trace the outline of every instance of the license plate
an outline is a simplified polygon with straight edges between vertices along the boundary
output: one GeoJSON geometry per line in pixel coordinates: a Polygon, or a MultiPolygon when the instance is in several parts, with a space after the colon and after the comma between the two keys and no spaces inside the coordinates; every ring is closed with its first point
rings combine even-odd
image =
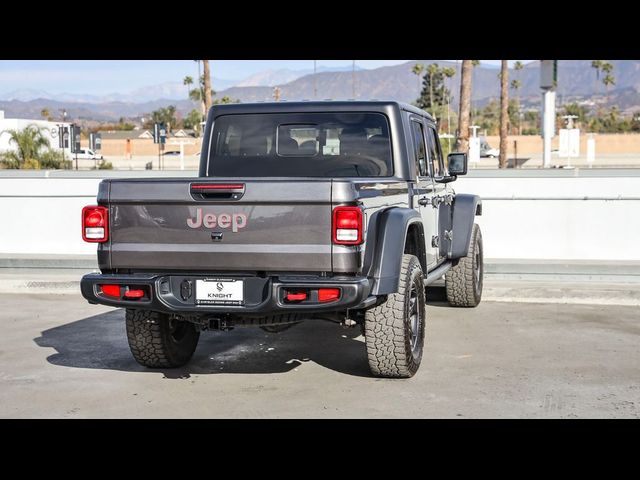
{"type": "Polygon", "coordinates": [[[236,305],[242,305],[244,302],[244,296],[243,281],[235,279],[205,279],[203,280],[196,280],[196,304],[236,305]]]}

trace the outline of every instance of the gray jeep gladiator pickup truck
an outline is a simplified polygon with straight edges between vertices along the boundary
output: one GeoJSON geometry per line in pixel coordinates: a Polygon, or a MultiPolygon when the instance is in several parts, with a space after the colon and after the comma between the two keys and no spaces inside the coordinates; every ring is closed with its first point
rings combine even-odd
{"type": "Polygon", "coordinates": [[[83,208],[83,239],[96,243],[100,272],[82,277],[81,293],[89,302],[126,308],[126,329],[131,352],[140,364],[150,367],[178,367],[190,361],[202,330],[227,330],[237,326],[258,326],[275,333],[305,319],[325,319],[363,328],[371,373],[385,377],[412,377],[420,366],[427,323],[425,307],[426,286],[444,288],[450,306],[475,307],[481,300],[483,281],[482,236],[474,217],[481,214],[481,200],[475,195],[455,194],[449,183],[467,172],[467,154],[453,153],[444,162],[434,120],[429,114],[410,105],[386,101],[349,101],[216,105],[209,111],[202,146],[198,178],[106,179],[100,183],[96,205],[83,208]]]}

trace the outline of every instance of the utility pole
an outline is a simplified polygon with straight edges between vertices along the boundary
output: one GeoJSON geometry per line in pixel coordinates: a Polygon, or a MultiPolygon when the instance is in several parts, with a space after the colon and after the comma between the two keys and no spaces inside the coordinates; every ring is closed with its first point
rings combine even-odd
{"type": "Polygon", "coordinates": [[[66,109],[62,108],[64,109],[60,109],[62,118],[62,124],[61,124],[59,133],[61,141],[62,147],[63,167],[66,163],[65,152],[65,140],[69,137],[65,138],[65,125],[67,113],[66,109]]]}
{"type": "Polygon", "coordinates": [[[548,169],[551,165],[551,143],[552,139],[555,135],[555,108],[557,77],[557,60],[541,60],[540,75],[540,86],[543,91],[542,106],[542,126],[543,148],[543,167],[548,169]]]}

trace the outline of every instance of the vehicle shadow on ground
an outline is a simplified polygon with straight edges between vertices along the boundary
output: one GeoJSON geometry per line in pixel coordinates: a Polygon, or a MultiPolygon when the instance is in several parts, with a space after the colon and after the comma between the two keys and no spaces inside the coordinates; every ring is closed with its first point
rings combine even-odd
{"type": "MultiPolygon", "coordinates": [[[[446,297],[446,290],[442,287],[431,287],[426,289],[426,294],[427,306],[436,307],[445,307],[450,308],[449,304],[446,297]]],[[[429,314],[427,308],[427,317],[429,314]]]]}
{"type": "Polygon", "coordinates": [[[258,328],[237,328],[229,332],[203,332],[194,356],[188,365],[175,369],[150,369],[140,366],[132,357],[127,342],[123,309],[86,318],[43,331],[34,341],[39,347],[56,349],[46,360],[53,365],[76,368],[103,369],[131,372],[163,373],[166,378],[188,378],[192,374],[261,374],[289,372],[306,362],[310,361],[337,372],[362,377],[370,377],[364,341],[359,328],[346,329],[334,323],[318,320],[306,321],[280,333],[268,333],[258,328]]]}

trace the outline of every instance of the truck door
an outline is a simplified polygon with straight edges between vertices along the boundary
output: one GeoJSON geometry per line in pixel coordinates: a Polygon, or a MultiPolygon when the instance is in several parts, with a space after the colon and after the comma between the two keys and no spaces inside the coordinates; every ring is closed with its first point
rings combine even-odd
{"type": "Polygon", "coordinates": [[[452,207],[454,198],[451,189],[447,188],[447,184],[443,183],[438,183],[437,180],[442,178],[447,175],[445,168],[440,142],[434,125],[428,124],[426,126],[427,145],[429,160],[429,165],[434,183],[433,201],[432,206],[437,213],[437,233],[439,246],[437,250],[438,262],[445,260],[448,256],[451,248],[452,238],[452,207]]]}
{"type": "Polygon", "coordinates": [[[433,201],[435,186],[433,179],[429,171],[425,132],[425,126],[421,117],[412,115],[410,119],[410,123],[413,151],[413,157],[416,167],[416,179],[413,190],[413,202],[414,208],[420,212],[422,218],[424,230],[427,261],[429,269],[436,265],[438,258],[438,252],[437,237],[438,233],[437,210],[433,208],[433,201]]]}

